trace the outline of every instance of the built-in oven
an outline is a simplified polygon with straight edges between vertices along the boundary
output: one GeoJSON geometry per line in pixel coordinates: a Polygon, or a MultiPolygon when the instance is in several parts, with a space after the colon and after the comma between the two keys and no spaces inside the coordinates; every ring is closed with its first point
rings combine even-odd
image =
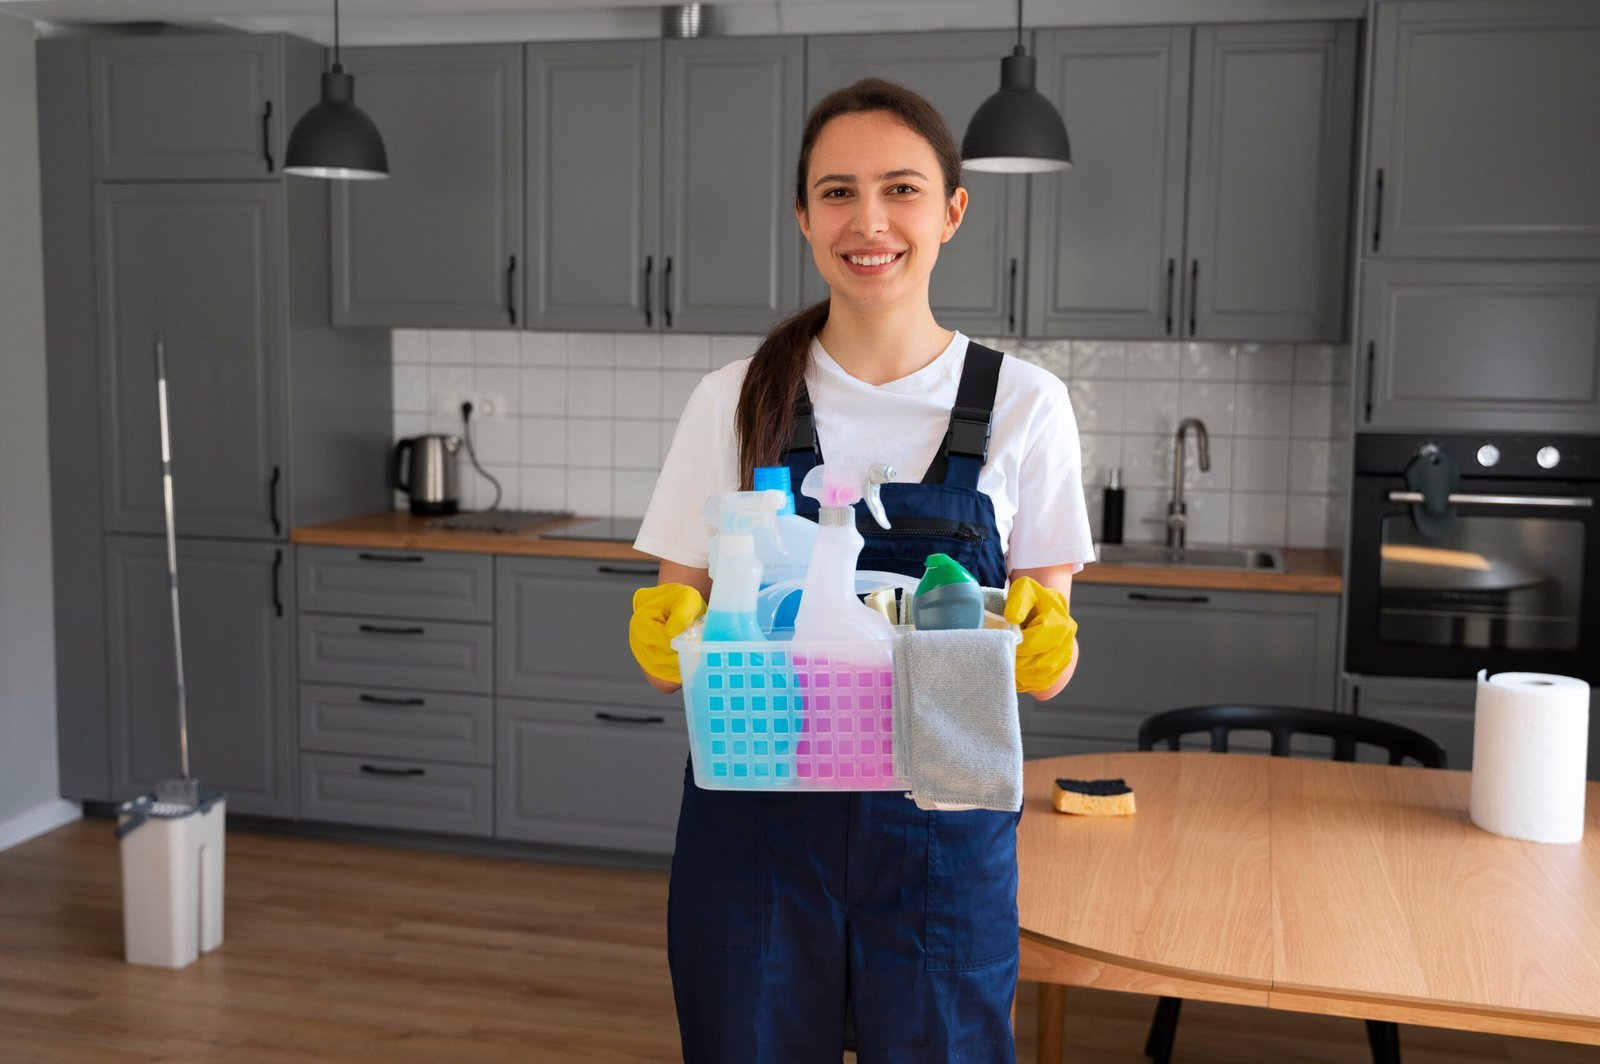
{"type": "Polygon", "coordinates": [[[1347,575],[1346,670],[1352,674],[1469,679],[1480,669],[1558,673],[1600,683],[1600,437],[1362,434],[1356,440],[1347,575]]]}

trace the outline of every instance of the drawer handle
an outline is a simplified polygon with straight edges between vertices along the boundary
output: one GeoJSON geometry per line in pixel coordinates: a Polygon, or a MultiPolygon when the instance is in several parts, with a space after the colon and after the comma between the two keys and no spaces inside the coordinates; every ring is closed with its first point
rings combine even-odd
{"type": "Polygon", "coordinates": [[[633,568],[601,565],[596,568],[599,574],[650,577],[658,576],[658,569],[653,567],[647,568],[633,568]]]}
{"type": "Polygon", "coordinates": [[[595,714],[596,719],[611,722],[634,724],[658,724],[666,722],[663,716],[649,716],[643,717],[617,714],[601,711],[595,714]]]}
{"type": "Polygon", "coordinates": [[[426,704],[424,699],[412,697],[408,698],[397,698],[376,696],[363,693],[358,697],[362,703],[397,706],[420,706],[426,704]]]}
{"type": "Polygon", "coordinates": [[[357,555],[358,559],[365,561],[409,563],[421,563],[425,561],[424,556],[412,554],[408,555],[400,555],[378,554],[366,552],[362,552],[357,555]]]}
{"type": "Polygon", "coordinates": [[[1160,595],[1138,592],[1130,592],[1128,596],[1130,600],[1171,603],[1194,604],[1206,603],[1210,600],[1208,595],[1175,596],[1160,595]]]}
{"type": "Polygon", "coordinates": [[[358,627],[361,632],[380,634],[407,635],[420,635],[425,634],[425,629],[420,627],[397,627],[363,624],[358,627]]]}
{"type": "Polygon", "coordinates": [[[425,775],[425,770],[419,767],[414,767],[402,769],[397,769],[361,764],[360,772],[383,776],[408,777],[419,777],[425,775]]]}

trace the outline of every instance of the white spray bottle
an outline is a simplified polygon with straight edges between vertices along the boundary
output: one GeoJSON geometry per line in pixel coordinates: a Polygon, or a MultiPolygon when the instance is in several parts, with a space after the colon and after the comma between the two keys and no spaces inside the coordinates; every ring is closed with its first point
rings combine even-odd
{"type": "Polygon", "coordinates": [[[784,493],[775,490],[724,493],[710,497],[701,513],[706,522],[718,528],[711,570],[712,590],[701,638],[705,641],[760,641],[766,639],[757,622],[757,597],[762,581],[763,565],[756,552],[755,536],[760,533],[774,550],[784,554],[785,548],[777,534],[776,515],[787,503],[784,493]]]}
{"type": "Polygon", "coordinates": [[[869,511],[883,529],[891,527],[880,502],[880,484],[893,480],[895,472],[889,465],[843,466],[825,464],[812,468],[801,485],[804,494],[819,501],[818,531],[795,624],[795,641],[848,641],[893,639],[893,627],[883,615],[863,604],[855,594],[855,572],[864,541],[856,528],[854,503],[865,499],[869,511]]]}

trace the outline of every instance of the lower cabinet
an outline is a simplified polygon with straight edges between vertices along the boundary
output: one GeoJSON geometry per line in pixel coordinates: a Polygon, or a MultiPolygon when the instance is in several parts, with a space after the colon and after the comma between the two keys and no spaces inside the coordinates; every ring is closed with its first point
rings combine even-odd
{"type": "Polygon", "coordinates": [[[301,810],[304,819],[417,831],[483,836],[491,835],[493,820],[493,774],[490,768],[431,762],[302,752],[300,760],[301,810]]]}
{"type": "Polygon", "coordinates": [[[1030,756],[1134,749],[1141,720],[1155,713],[1179,707],[1235,702],[1331,709],[1336,705],[1338,597],[1329,595],[1175,589],[1084,584],[1073,587],[1072,610],[1080,625],[1081,662],[1071,683],[1059,696],[1041,704],[1022,698],[1025,752],[1030,756]]]}

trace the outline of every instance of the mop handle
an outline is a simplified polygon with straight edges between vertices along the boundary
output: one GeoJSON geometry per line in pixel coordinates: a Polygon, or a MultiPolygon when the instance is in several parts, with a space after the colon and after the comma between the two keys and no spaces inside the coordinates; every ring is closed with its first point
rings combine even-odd
{"type": "Polygon", "coordinates": [[[157,333],[155,340],[158,384],[158,395],[168,578],[170,593],[176,676],[176,685],[182,777],[186,780],[190,778],[185,679],[180,621],[173,490],[167,392],[165,344],[163,334],[157,333]]]}

